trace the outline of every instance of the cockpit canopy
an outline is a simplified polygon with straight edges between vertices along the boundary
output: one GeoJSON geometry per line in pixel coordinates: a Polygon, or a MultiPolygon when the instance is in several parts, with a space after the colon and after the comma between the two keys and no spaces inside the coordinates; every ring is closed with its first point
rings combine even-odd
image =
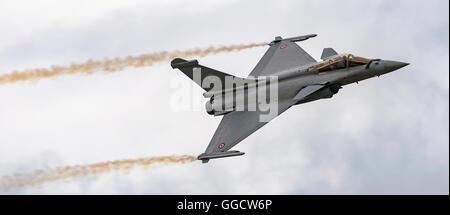
{"type": "Polygon", "coordinates": [[[318,73],[325,72],[331,70],[333,70],[345,68],[358,66],[368,64],[370,61],[370,59],[365,58],[357,56],[350,54],[340,54],[340,55],[333,57],[330,59],[326,60],[321,63],[316,65],[309,68],[309,71],[313,70],[317,70],[318,73]]]}

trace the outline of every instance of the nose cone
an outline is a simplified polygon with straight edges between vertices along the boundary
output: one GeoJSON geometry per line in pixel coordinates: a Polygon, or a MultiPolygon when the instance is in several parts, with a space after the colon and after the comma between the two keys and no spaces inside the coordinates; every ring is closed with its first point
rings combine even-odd
{"type": "Polygon", "coordinates": [[[407,63],[396,61],[391,61],[387,60],[383,62],[385,63],[384,64],[386,72],[391,72],[406,66],[410,64],[408,63],[407,63]]]}

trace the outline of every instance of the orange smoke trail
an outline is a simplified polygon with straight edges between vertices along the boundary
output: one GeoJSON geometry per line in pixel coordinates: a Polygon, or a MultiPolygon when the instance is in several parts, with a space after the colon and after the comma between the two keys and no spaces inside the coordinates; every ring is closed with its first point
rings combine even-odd
{"type": "Polygon", "coordinates": [[[83,63],[73,64],[69,66],[53,66],[48,69],[44,68],[34,69],[29,69],[22,71],[13,71],[12,73],[3,75],[0,76],[0,84],[13,83],[21,81],[36,80],[53,77],[61,75],[76,74],[90,74],[101,71],[114,72],[130,67],[138,68],[153,65],[154,63],[168,61],[174,58],[179,57],[189,58],[197,56],[202,57],[209,55],[225,52],[232,52],[250,48],[263,46],[268,43],[252,43],[254,44],[225,46],[219,47],[211,47],[204,49],[199,48],[183,51],[159,52],[150,54],[146,54],[138,56],[129,56],[125,58],[106,59],[101,61],[97,60],[89,60],[83,63]]]}
{"type": "Polygon", "coordinates": [[[163,164],[183,164],[196,161],[196,157],[185,155],[180,156],[166,156],[145,158],[122,160],[102,162],[85,165],[79,165],[62,167],[51,169],[45,171],[41,170],[36,171],[30,174],[15,174],[11,176],[3,176],[0,180],[0,190],[6,191],[15,187],[19,187],[39,185],[44,183],[84,176],[89,175],[97,175],[114,171],[128,171],[138,166],[143,167],[148,167],[154,164],[160,163],[163,164]]]}

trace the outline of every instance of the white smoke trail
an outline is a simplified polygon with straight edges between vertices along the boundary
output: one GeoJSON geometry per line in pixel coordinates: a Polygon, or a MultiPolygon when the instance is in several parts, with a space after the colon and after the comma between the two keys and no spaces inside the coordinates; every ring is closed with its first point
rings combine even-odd
{"type": "Polygon", "coordinates": [[[90,74],[103,71],[110,72],[115,72],[130,67],[138,68],[152,65],[155,63],[169,61],[174,58],[179,57],[189,58],[197,56],[199,57],[226,52],[240,51],[241,50],[250,48],[263,46],[268,43],[252,43],[254,44],[225,46],[219,47],[211,47],[203,49],[199,48],[182,51],[160,52],[135,56],[129,56],[125,58],[120,58],[101,60],[92,60],[82,63],[73,64],[69,66],[53,66],[49,68],[28,69],[23,71],[13,71],[12,73],[6,74],[0,76],[0,84],[12,83],[30,80],[36,80],[53,77],[61,75],[76,74],[90,74]]]}
{"type": "Polygon", "coordinates": [[[39,170],[29,174],[16,174],[8,176],[3,176],[0,180],[0,190],[6,191],[16,187],[33,186],[55,181],[90,175],[97,175],[115,171],[129,171],[136,167],[148,167],[157,164],[183,164],[193,162],[197,160],[194,156],[183,155],[179,156],[165,156],[144,158],[112,161],[102,162],[85,165],[66,166],[47,170],[39,170]]]}

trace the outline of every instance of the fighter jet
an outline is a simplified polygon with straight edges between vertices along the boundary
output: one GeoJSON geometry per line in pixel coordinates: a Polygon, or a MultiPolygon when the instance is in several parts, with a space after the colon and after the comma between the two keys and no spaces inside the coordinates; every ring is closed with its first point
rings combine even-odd
{"type": "Polygon", "coordinates": [[[322,61],[318,62],[299,46],[295,43],[317,36],[316,34],[312,34],[283,39],[279,36],[269,43],[269,48],[246,79],[227,74],[199,64],[197,60],[186,60],[179,58],[174,59],[170,62],[173,69],[177,68],[205,90],[204,97],[209,98],[205,105],[207,113],[216,116],[223,116],[221,121],[204,153],[199,155],[198,159],[205,163],[211,159],[243,155],[245,153],[230,149],[266,124],[272,119],[281,114],[292,106],[321,99],[327,99],[333,97],[343,86],[394,71],[408,65],[408,63],[396,61],[366,58],[350,54],[338,54],[333,48],[324,48],[321,57],[322,61]],[[268,115],[268,106],[277,109],[274,116],[261,120],[261,116],[268,115]],[[249,105],[256,100],[256,108],[249,105]],[[271,92],[276,96],[267,96],[271,92]],[[266,94],[262,99],[258,96],[266,94]],[[232,84],[226,83],[232,80],[232,84]],[[252,95],[258,97],[252,99],[252,95]],[[264,108],[259,104],[265,104],[264,108]]]}

